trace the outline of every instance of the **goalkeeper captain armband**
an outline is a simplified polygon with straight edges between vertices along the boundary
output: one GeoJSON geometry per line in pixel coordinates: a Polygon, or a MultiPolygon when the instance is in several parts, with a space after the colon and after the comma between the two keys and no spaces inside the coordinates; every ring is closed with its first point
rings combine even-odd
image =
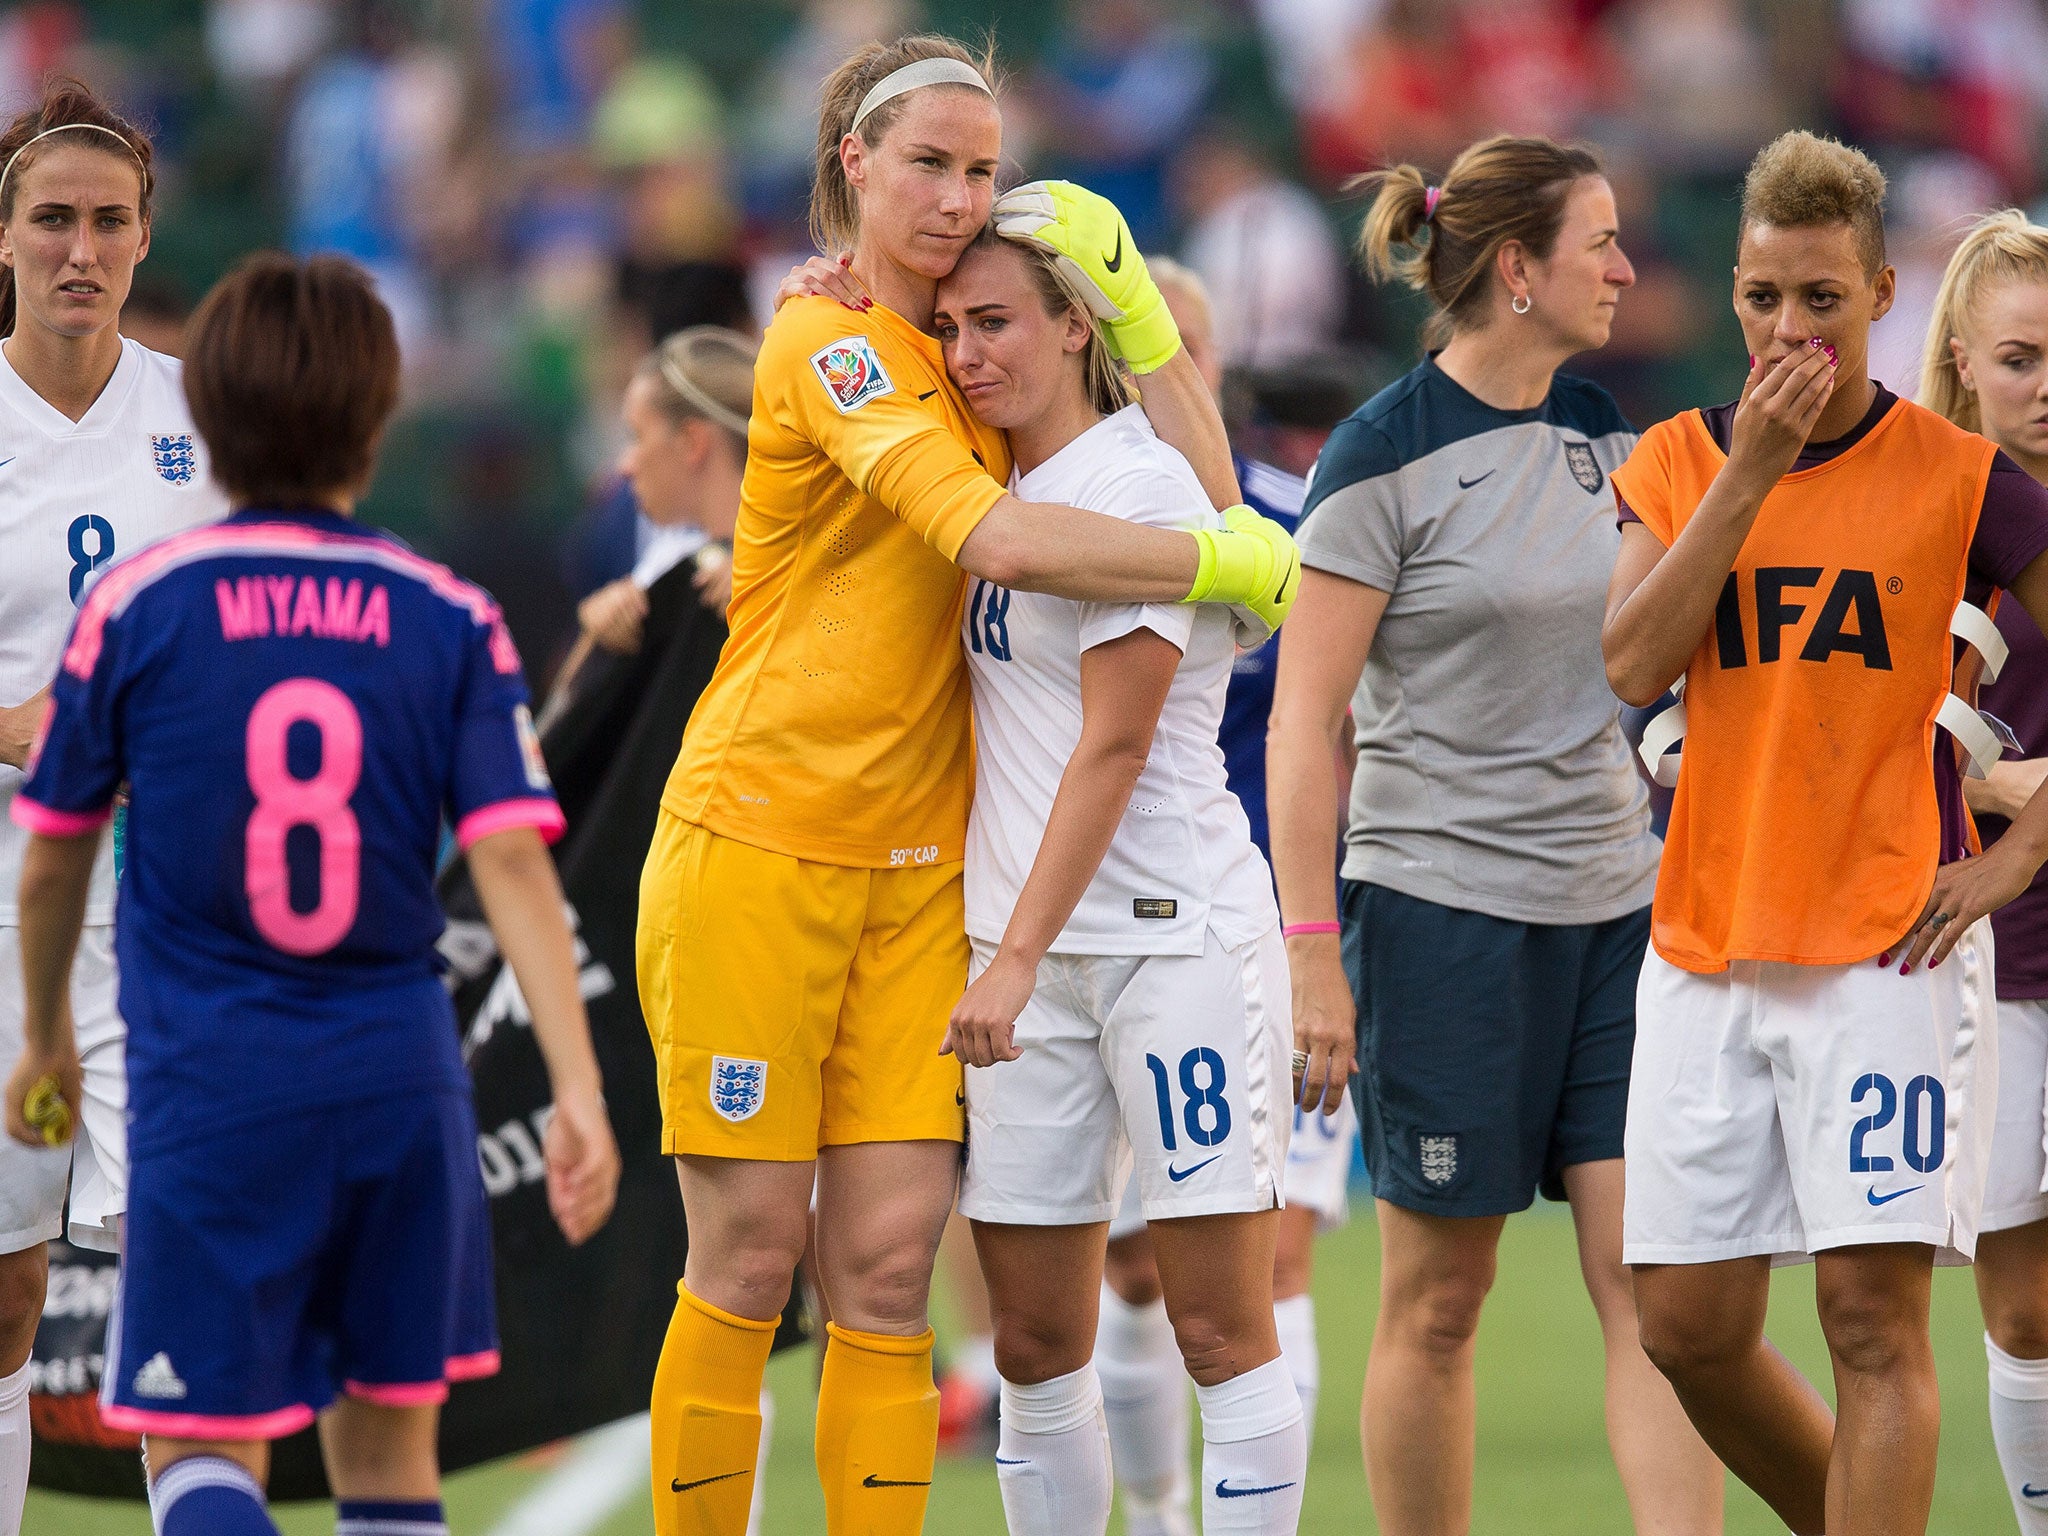
{"type": "Polygon", "coordinates": [[[1114,204],[1076,183],[1042,180],[1017,187],[997,200],[991,215],[1000,236],[1052,253],[1061,272],[1075,285],[1101,324],[1112,351],[1138,376],[1153,372],[1170,360],[1181,347],[1180,335],[1162,293],[1152,278],[1124,220],[1114,204]]]}
{"type": "Polygon", "coordinates": [[[1301,556],[1290,533],[1278,523],[1241,504],[1224,511],[1225,529],[1193,531],[1199,549],[1196,581],[1183,601],[1228,603],[1237,612],[1239,645],[1257,645],[1278,629],[1291,607],[1301,582],[1301,556]]]}

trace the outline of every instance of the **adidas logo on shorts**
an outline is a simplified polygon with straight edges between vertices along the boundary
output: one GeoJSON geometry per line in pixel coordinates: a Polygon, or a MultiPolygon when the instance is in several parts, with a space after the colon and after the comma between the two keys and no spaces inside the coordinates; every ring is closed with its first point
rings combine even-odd
{"type": "Polygon", "coordinates": [[[177,1374],[166,1353],[158,1352],[137,1371],[131,1390],[138,1396],[160,1399],[183,1399],[187,1394],[187,1387],[177,1374]]]}

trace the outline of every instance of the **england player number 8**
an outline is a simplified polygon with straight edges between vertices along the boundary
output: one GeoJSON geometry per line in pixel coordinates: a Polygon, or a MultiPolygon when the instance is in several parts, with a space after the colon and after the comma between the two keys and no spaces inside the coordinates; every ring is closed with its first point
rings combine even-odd
{"type": "Polygon", "coordinates": [[[325,953],[340,943],[354,923],[359,901],[361,841],[358,821],[349,803],[361,775],[363,742],[360,715],[347,696],[332,684],[314,677],[283,680],[263,693],[251,710],[246,729],[246,774],[256,802],[245,835],[245,884],[255,928],[271,945],[289,954],[308,957],[325,953]],[[285,849],[291,829],[310,826],[318,836],[319,898],[310,912],[294,909],[285,849]],[[287,742],[293,725],[310,724],[320,735],[320,766],[311,778],[295,778],[288,765],[287,742]]]}

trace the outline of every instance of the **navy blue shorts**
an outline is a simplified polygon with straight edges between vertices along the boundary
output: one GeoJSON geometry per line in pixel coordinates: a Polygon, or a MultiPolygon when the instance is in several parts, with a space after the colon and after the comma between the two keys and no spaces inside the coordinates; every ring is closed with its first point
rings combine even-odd
{"type": "Polygon", "coordinates": [[[1538,1189],[1550,1199],[1564,1199],[1562,1171],[1577,1164],[1622,1157],[1638,971],[1650,937],[1648,907],[1600,924],[1546,925],[1516,922],[1429,902],[1380,886],[1346,880],[1342,889],[1343,957],[1357,1007],[1359,1073],[1355,1089],[1364,1157],[1378,1198],[1424,1214],[1477,1217],[1526,1210],[1538,1189]]]}
{"type": "Polygon", "coordinates": [[[449,1381],[491,1374],[498,1364],[488,1209],[477,1158],[473,1109],[467,1092],[438,1091],[319,1108],[208,1131],[178,1146],[132,1153],[122,1272],[103,1378],[102,1416],[112,1428],[198,1440],[275,1439],[298,1430],[340,1393],[397,1407],[443,1400],[449,1381]]]}

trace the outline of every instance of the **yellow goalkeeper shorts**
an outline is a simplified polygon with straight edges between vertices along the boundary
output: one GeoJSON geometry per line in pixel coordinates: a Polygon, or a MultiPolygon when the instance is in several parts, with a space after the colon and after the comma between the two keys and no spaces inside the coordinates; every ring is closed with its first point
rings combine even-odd
{"type": "Polygon", "coordinates": [[[637,938],[638,987],[656,1058],[665,1152],[778,1161],[811,1160],[820,1146],[876,1141],[963,1139],[962,1071],[956,1057],[938,1054],[950,1013],[965,988],[968,956],[960,863],[901,869],[856,868],[805,861],[722,837],[663,810],[642,875],[637,938]]]}

